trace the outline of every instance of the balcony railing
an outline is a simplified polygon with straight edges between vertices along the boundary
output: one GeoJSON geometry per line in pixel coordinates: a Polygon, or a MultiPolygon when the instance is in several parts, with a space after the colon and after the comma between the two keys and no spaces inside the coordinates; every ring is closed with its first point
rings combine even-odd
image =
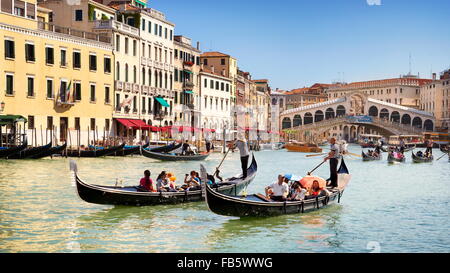
{"type": "Polygon", "coordinates": [[[110,36],[106,36],[103,34],[99,34],[88,32],[83,31],[59,26],[52,24],[44,22],[38,22],[38,29],[52,32],[59,33],[72,36],[90,40],[97,41],[105,43],[111,43],[111,38],[110,36]]]}
{"type": "Polygon", "coordinates": [[[137,36],[139,35],[139,30],[136,28],[120,22],[113,20],[97,20],[93,22],[95,22],[94,29],[114,29],[120,31],[137,36]]]}

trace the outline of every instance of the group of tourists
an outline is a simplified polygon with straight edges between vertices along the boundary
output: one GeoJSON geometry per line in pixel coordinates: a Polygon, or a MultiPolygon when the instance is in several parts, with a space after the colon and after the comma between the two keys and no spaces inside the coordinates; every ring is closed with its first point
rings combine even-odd
{"type": "Polygon", "coordinates": [[[314,180],[311,187],[307,188],[300,183],[300,181],[294,181],[289,187],[289,179],[282,175],[278,175],[278,181],[270,185],[265,188],[266,197],[273,201],[279,202],[290,201],[300,201],[330,195],[330,193],[327,189],[320,187],[319,180],[314,180]]]}
{"type": "MultiPolygon", "coordinates": [[[[173,192],[186,191],[201,190],[201,186],[202,180],[198,172],[194,170],[189,173],[191,174],[185,174],[184,182],[183,185],[179,186],[176,184],[177,179],[174,174],[169,172],[163,171],[157,176],[156,183],[151,179],[151,173],[148,169],[144,173],[144,177],[140,181],[140,185],[138,188],[139,191],[144,192],[173,192]]],[[[211,175],[207,174],[207,179],[206,183],[212,186],[217,184],[216,181],[216,177],[221,183],[223,180],[220,176],[220,172],[218,169],[215,174],[211,175]]]]}

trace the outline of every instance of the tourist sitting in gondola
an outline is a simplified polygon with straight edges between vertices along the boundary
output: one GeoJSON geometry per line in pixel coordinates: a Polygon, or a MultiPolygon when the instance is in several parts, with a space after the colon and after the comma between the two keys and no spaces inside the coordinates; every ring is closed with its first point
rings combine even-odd
{"type": "Polygon", "coordinates": [[[159,176],[158,176],[156,181],[157,189],[158,192],[165,192],[169,191],[167,189],[169,185],[169,181],[168,181],[166,172],[164,171],[162,171],[159,176]]]}
{"type": "Polygon", "coordinates": [[[182,148],[181,155],[193,155],[195,154],[188,141],[186,140],[184,144],[183,142],[182,148]]]}
{"type": "Polygon", "coordinates": [[[174,192],[178,191],[177,188],[176,181],[176,177],[171,173],[167,173],[168,187],[166,189],[170,192],[174,192]]]}
{"type": "Polygon", "coordinates": [[[153,181],[152,180],[150,177],[151,176],[151,172],[148,170],[147,169],[144,173],[144,177],[140,180],[140,185],[138,188],[139,191],[148,192],[156,192],[153,181]]]}
{"type": "Polygon", "coordinates": [[[299,182],[295,182],[292,187],[293,189],[288,199],[290,201],[300,201],[305,199],[307,192],[307,191],[299,182]]]}
{"type": "Polygon", "coordinates": [[[417,157],[423,157],[423,152],[422,151],[418,151],[416,154],[417,157]]]}
{"type": "Polygon", "coordinates": [[[306,199],[310,199],[318,197],[325,196],[329,195],[329,192],[325,189],[320,187],[318,180],[314,180],[313,183],[312,187],[309,189],[308,194],[306,197],[306,199]]]}
{"type": "Polygon", "coordinates": [[[270,185],[265,188],[266,196],[272,200],[275,201],[286,201],[289,190],[288,183],[287,185],[284,181],[284,177],[283,175],[279,175],[278,177],[278,181],[270,185]]]}
{"type": "Polygon", "coordinates": [[[181,188],[187,191],[192,190],[197,190],[201,189],[200,182],[201,184],[201,181],[196,171],[191,171],[190,174],[190,178],[188,174],[186,174],[184,182],[184,184],[181,188]]]}

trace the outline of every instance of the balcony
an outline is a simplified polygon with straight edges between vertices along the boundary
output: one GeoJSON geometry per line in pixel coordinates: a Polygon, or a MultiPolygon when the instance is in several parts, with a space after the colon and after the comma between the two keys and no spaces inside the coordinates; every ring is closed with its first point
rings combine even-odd
{"type": "Polygon", "coordinates": [[[146,67],[147,63],[147,58],[142,56],[141,59],[141,65],[145,65],[146,67]]]}
{"type": "Polygon", "coordinates": [[[123,33],[130,34],[135,36],[139,36],[139,30],[136,28],[120,22],[113,20],[97,20],[95,21],[94,22],[94,29],[99,30],[116,30],[123,33]]]}
{"type": "Polygon", "coordinates": [[[138,84],[133,84],[133,92],[135,93],[139,93],[140,91],[140,85],[138,84]]]}
{"type": "Polygon", "coordinates": [[[125,91],[131,92],[132,88],[132,84],[127,82],[125,84],[125,91]]]}
{"type": "Polygon", "coordinates": [[[195,64],[194,63],[190,61],[184,61],[183,64],[184,66],[191,67],[195,64]]]}
{"type": "Polygon", "coordinates": [[[149,86],[143,85],[142,87],[142,91],[146,96],[148,94],[149,90],[149,86]]]}
{"type": "Polygon", "coordinates": [[[189,81],[185,81],[183,87],[185,89],[187,89],[192,90],[195,86],[193,82],[189,81]]]}
{"type": "Polygon", "coordinates": [[[38,29],[46,31],[64,34],[81,38],[106,43],[111,43],[111,37],[104,34],[97,34],[95,33],[82,31],[65,27],[63,27],[48,23],[39,21],[38,24],[38,29]]]}
{"type": "Polygon", "coordinates": [[[119,81],[115,81],[115,89],[121,91],[124,89],[124,82],[119,81]]]}

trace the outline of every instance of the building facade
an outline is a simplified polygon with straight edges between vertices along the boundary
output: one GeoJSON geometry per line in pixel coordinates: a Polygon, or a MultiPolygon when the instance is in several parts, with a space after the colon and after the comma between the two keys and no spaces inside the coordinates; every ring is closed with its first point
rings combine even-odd
{"type": "Polygon", "coordinates": [[[450,126],[450,103],[449,105],[450,97],[450,70],[443,71],[439,79],[437,79],[436,74],[433,74],[433,80],[430,82],[421,86],[420,91],[420,109],[428,112],[433,113],[436,119],[436,126],[440,129],[444,130],[448,130],[450,126]]]}
{"type": "Polygon", "coordinates": [[[12,1],[2,1],[2,13],[0,13],[0,36],[3,41],[3,45],[0,49],[0,64],[2,76],[0,78],[0,100],[4,106],[1,114],[21,115],[28,119],[25,131],[30,139],[28,143],[37,146],[51,142],[55,143],[67,142],[69,146],[87,145],[93,143],[94,139],[99,140],[111,130],[113,94],[112,49],[111,44],[108,38],[97,34],[59,26],[51,23],[50,9],[37,7],[36,1],[22,2],[23,8],[16,6],[12,11],[12,1]]]}

